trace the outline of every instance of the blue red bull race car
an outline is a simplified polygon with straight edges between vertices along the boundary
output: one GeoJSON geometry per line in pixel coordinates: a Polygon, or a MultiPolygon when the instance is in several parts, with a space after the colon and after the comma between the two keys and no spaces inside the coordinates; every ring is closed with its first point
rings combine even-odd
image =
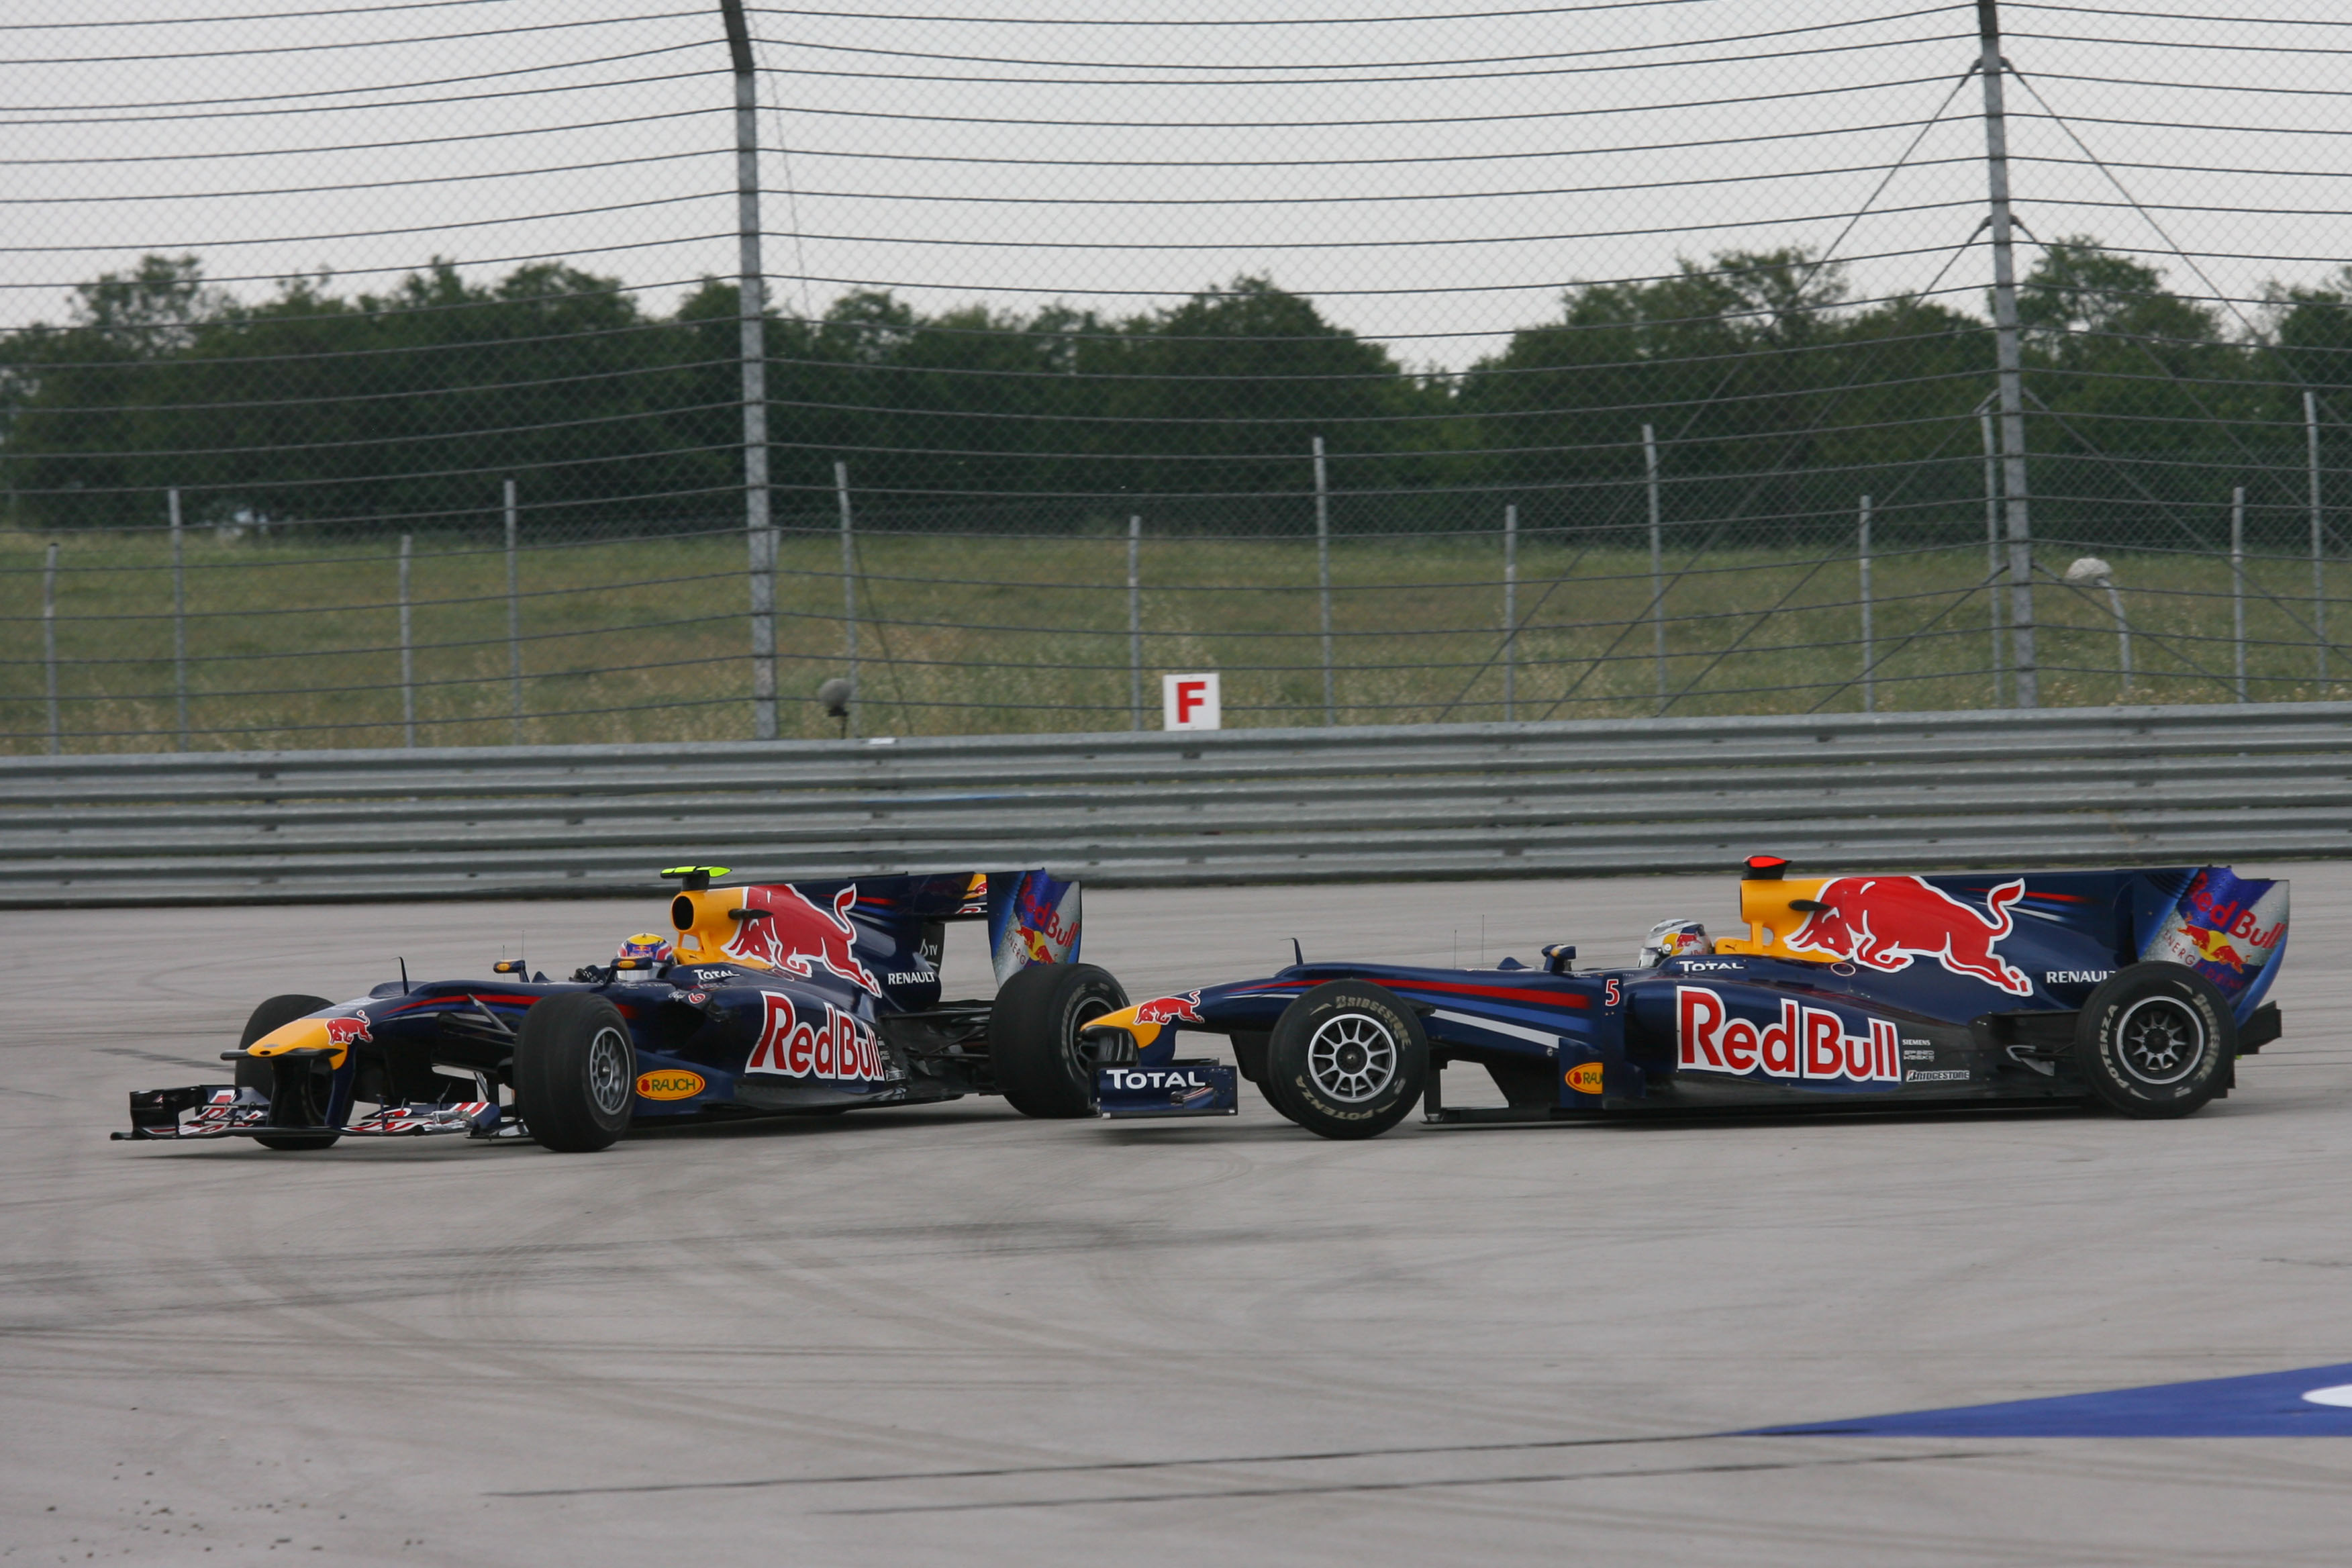
{"type": "Polygon", "coordinates": [[[840,1110],[999,1093],[1031,1116],[1086,1116],[1091,1108],[1092,1064],[1080,1057],[1080,1026],[1129,1000],[1110,973],[1079,962],[1081,889],[1039,870],[714,887],[724,868],[684,867],[668,911],[669,931],[629,938],[615,957],[552,984],[518,960],[496,963],[491,980],[393,981],[340,1005],[310,994],[271,997],[256,1009],[235,1052],[233,1082],[131,1093],[130,1140],[251,1139],[273,1150],[322,1150],[344,1136],[448,1134],[531,1140],[553,1151],[592,1151],[611,1145],[630,1125],[686,1117],[840,1110]],[[948,924],[985,920],[998,989],[992,999],[942,1000],[939,963],[948,924]]]}
{"type": "Polygon", "coordinates": [[[1541,968],[1506,959],[1493,971],[1301,962],[1275,975],[1156,998],[1094,1020],[1082,1033],[1097,1070],[1097,1114],[1114,1119],[1232,1111],[1239,1076],[1253,1079],[1276,1111],[1310,1131],[1339,1139],[1378,1135],[1421,1104],[1429,1121],[1551,1119],[1713,1109],[2092,1101],[2139,1119],[2186,1116],[2233,1087],[2237,1060],[2280,1037],[2279,1010],[2264,1001],[2285,950],[2288,884],[2240,878],[2227,868],[1792,878],[1787,861],[1761,855],[1748,861],[1738,891],[1745,935],[1709,942],[1697,921],[1663,921],[1634,967],[1575,973],[1572,947],[1545,948],[1541,968]],[[1460,1061],[1485,1068],[1508,1108],[1447,1109],[1438,1069],[1460,1061]],[[1178,1057],[1186,1030],[1227,1036],[1236,1062],[1178,1057]]]}

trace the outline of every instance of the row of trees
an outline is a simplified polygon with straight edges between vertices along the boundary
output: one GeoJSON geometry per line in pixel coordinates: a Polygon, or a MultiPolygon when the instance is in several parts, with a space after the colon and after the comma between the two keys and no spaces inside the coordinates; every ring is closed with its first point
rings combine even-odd
{"type": "MultiPolygon", "coordinates": [[[[1978,493],[1977,407],[1993,384],[1988,322],[1932,299],[1853,300],[1842,268],[1787,251],[1725,254],[1663,279],[1570,288],[1557,320],[1514,331],[1504,350],[1455,374],[1418,370],[1327,320],[1312,300],[1251,276],[1164,309],[1118,318],[1053,304],[1024,316],[973,306],[925,316],[887,292],[849,292],[812,322],[772,314],[766,331],[774,471],[786,511],[827,506],[835,459],[845,458],[883,512],[1075,518],[1139,510],[1232,522],[1298,516],[1311,437],[1324,437],[1344,505],[1363,520],[1460,517],[1465,492],[1519,500],[1535,526],[1595,521],[1641,476],[1640,426],[1656,426],[1681,514],[1785,518],[1843,510],[1863,489],[1931,503],[1978,493]]],[[[80,288],[70,321],[0,338],[0,480],[17,524],[43,529],[152,520],[157,489],[184,487],[200,521],[362,519],[483,511],[507,476],[522,478],[531,503],[636,525],[726,515],[740,475],[737,290],[709,279],[665,316],[610,279],[544,264],[480,285],[439,264],[381,295],[336,293],[329,279],[291,280],[258,304],[206,287],[194,258],[153,258],[80,288]]],[[[2281,291],[2252,325],[2168,289],[2158,271],[2077,238],[2049,247],[2021,289],[2039,486],[2058,510],[2207,501],[2223,472],[2286,493],[2300,483],[2304,388],[2333,397],[2352,383],[2352,267],[2325,287],[2281,291]]]]}

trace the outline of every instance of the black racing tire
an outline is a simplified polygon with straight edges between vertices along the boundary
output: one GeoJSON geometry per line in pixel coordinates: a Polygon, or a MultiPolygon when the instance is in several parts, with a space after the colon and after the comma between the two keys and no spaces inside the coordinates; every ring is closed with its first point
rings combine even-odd
{"type": "Polygon", "coordinates": [[[1422,1099],[1429,1069],[1428,1040],[1417,1016],[1390,992],[1368,982],[1342,979],[1317,986],[1294,1000],[1279,1017],[1268,1041],[1266,1089],[1276,1109],[1308,1131],[1332,1139],[1367,1139],[1384,1132],[1407,1116],[1422,1099]]]}
{"type": "Polygon", "coordinates": [[[2095,989],[2077,1018],[2074,1062],[2099,1101],[2131,1119],[2166,1119],[2186,1116],[2201,1108],[2227,1085],[2230,1066],[2237,1052],[2238,1032],[2229,1004],[2216,986],[2186,966],[2152,961],[2122,968],[2095,989]]]}
{"type": "MultiPolygon", "coordinates": [[[[327,998],[294,994],[269,997],[254,1008],[238,1043],[241,1051],[284,1025],[331,1005],[327,998]]],[[[341,1135],[332,1133],[311,1135],[267,1133],[255,1135],[255,1142],[266,1148],[285,1152],[331,1148],[341,1135]]],[[[234,1083],[240,1089],[250,1088],[268,1095],[274,1086],[273,1071],[257,1058],[246,1058],[235,1063],[234,1083]]]]}
{"type": "Polygon", "coordinates": [[[626,1021],[615,1005],[602,994],[563,993],[540,1000],[526,1012],[515,1048],[513,1074],[518,1112],[536,1142],[554,1152],[590,1152],[605,1149],[618,1140],[630,1123],[637,1069],[634,1045],[626,1021]]]}
{"type": "Polygon", "coordinates": [[[1001,987],[991,1010],[987,1037],[997,1088],[1017,1111],[1034,1118],[1077,1118],[1093,1113],[1096,1063],[1079,1038],[1079,1029],[1089,1021],[1129,1005],[1123,986],[1107,971],[1095,965],[1033,963],[1017,972],[1001,987]]]}
{"type": "Polygon", "coordinates": [[[1267,1104],[1279,1115],[1296,1124],[1297,1118],[1282,1101],[1277,1082],[1266,1069],[1269,1034],[1261,1032],[1245,1037],[1241,1032],[1230,1037],[1240,1075],[1254,1083],[1267,1104]]]}

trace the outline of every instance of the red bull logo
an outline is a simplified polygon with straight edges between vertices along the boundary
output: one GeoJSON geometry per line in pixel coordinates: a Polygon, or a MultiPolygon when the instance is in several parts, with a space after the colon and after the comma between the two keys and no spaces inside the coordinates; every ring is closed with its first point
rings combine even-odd
{"type": "Polygon", "coordinates": [[[329,1045],[335,1049],[342,1049],[356,1042],[372,1042],[368,1018],[362,1016],[323,1020],[329,1045]]]}
{"type": "Polygon", "coordinates": [[[1182,1022],[1202,1023],[1198,1008],[1201,992],[1197,989],[1180,995],[1160,998],[1141,1004],[1137,1009],[1137,1023],[1146,1025],[1164,1025],[1182,1022]]]}
{"type": "MultiPolygon", "coordinates": [[[[1720,994],[1706,987],[1677,986],[1678,1065],[1682,1069],[1744,1074],[1760,1073],[1770,1078],[1819,1081],[1902,1082],[1899,1033],[1892,1021],[1869,1019],[1865,1036],[1847,1036],[1841,1017],[1830,1010],[1806,1007],[1792,999],[1782,999],[1778,1018],[1766,1026],[1733,1016],[1720,994]]],[[[1570,1088],[1580,1088],[1570,1076],[1570,1088]]]]}
{"type": "Polygon", "coordinates": [[[723,950],[730,956],[761,962],[795,977],[811,978],[818,967],[877,996],[883,990],[877,979],[855,955],[856,927],[847,916],[858,899],[853,883],[835,895],[829,909],[814,902],[793,887],[780,885],[752,890],[764,898],[769,918],[742,921],[723,950]]]}
{"type": "Polygon", "coordinates": [[[857,1019],[826,1004],[820,1004],[823,1022],[814,1024],[797,1015],[791,996],[771,992],[764,995],[765,1011],[761,1034],[744,1070],[748,1073],[766,1073],[798,1078],[874,1080],[883,1076],[877,1038],[857,1019]]]}
{"type": "Polygon", "coordinates": [[[2033,994],[2030,977],[1994,952],[1994,945],[2014,930],[2010,909],[2024,893],[2022,879],[1993,888],[1985,897],[1990,917],[1916,877],[1836,878],[1824,885],[1804,926],[1787,941],[1790,949],[1824,952],[1885,973],[1900,973],[1919,958],[1932,958],[1950,973],[1974,977],[2021,997],[2033,994]]]}
{"type": "Polygon", "coordinates": [[[2209,929],[2185,924],[2181,929],[2181,936],[2194,947],[2205,962],[2218,963],[2242,973],[2248,968],[2248,958],[2233,945],[2228,936],[2209,929]]]}

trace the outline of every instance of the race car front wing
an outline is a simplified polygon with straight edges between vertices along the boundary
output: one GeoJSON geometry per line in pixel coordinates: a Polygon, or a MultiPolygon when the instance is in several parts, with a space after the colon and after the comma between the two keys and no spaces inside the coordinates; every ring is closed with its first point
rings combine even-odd
{"type": "Polygon", "coordinates": [[[115,1141],[186,1140],[262,1135],[405,1136],[456,1134],[488,1139],[501,1133],[502,1108],[494,1101],[412,1103],[383,1107],[340,1126],[272,1124],[269,1097],[254,1089],[240,1089],[232,1085],[201,1085],[175,1089],[133,1091],[129,1095],[131,1130],[111,1134],[115,1141]]]}
{"type": "Polygon", "coordinates": [[[1126,1065],[1100,1067],[1096,1075],[1097,1115],[1103,1119],[1228,1115],[1238,1113],[1237,1071],[1234,1065],[1210,1060],[1175,1060],[1154,1067],[1126,1065]]]}

